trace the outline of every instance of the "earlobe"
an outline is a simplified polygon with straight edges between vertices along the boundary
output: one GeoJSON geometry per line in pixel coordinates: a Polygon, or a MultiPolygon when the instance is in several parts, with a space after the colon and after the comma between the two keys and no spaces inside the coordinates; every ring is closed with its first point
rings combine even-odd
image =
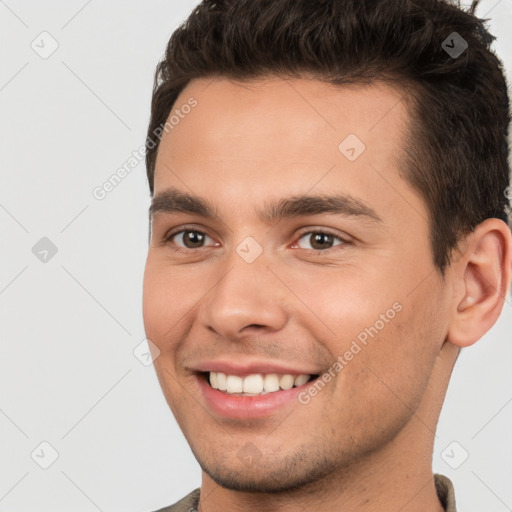
{"type": "Polygon", "coordinates": [[[452,276],[454,280],[454,289],[459,291],[454,294],[453,307],[453,312],[447,338],[452,343],[460,347],[470,346],[480,339],[494,324],[500,315],[510,283],[512,260],[512,238],[508,226],[501,220],[492,218],[483,222],[466,238],[464,251],[459,260],[455,263],[452,276]]]}

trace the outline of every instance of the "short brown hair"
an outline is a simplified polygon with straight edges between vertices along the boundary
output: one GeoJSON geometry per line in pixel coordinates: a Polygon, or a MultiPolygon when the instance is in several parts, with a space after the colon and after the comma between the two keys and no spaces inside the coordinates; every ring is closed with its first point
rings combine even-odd
{"type": "Polygon", "coordinates": [[[147,141],[146,165],[150,191],[153,195],[155,164],[159,145],[154,136],[164,124],[179,94],[192,79],[222,77],[243,81],[271,75],[295,77],[310,76],[332,84],[367,83],[388,81],[403,89],[412,120],[404,153],[402,176],[420,193],[428,208],[434,261],[443,274],[459,238],[468,233],[487,218],[495,217],[507,221],[509,202],[505,191],[509,185],[508,132],[510,117],[507,87],[501,63],[489,46],[495,38],[485,28],[486,21],[475,17],[476,0],[468,11],[445,0],[203,0],[170,38],[164,58],[156,68],[147,141]],[[448,51],[456,43],[464,49],[458,57],[448,51]]]}

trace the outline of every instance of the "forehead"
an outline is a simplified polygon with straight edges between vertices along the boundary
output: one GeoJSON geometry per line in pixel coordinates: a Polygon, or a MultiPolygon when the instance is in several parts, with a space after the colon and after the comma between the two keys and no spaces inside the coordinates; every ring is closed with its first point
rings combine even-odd
{"type": "Polygon", "coordinates": [[[179,96],[170,114],[180,117],[162,137],[155,167],[155,194],[168,187],[187,188],[199,195],[210,195],[214,188],[220,203],[226,203],[236,197],[261,201],[270,195],[278,196],[283,189],[289,194],[303,194],[315,187],[315,192],[326,193],[333,190],[376,202],[377,208],[386,208],[397,201],[396,187],[406,188],[403,193],[415,195],[398,173],[409,120],[403,90],[381,83],[370,85],[336,86],[312,79],[291,79],[271,77],[249,82],[234,82],[226,78],[192,80],[179,96]],[[182,107],[195,101],[193,109],[182,107]]]}
{"type": "Polygon", "coordinates": [[[336,155],[338,142],[346,135],[354,133],[368,146],[379,147],[388,146],[390,142],[401,142],[394,137],[403,129],[408,117],[404,102],[405,94],[403,90],[384,83],[336,86],[313,79],[291,79],[271,77],[245,82],[234,82],[226,78],[192,80],[175,101],[170,117],[193,97],[197,102],[197,106],[179,120],[174,115],[174,121],[180,121],[163,137],[174,142],[176,151],[186,151],[191,147],[210,144],[215,156],[233,156],[232,152],[226,155],[220,144],[228,139],[236,141],[239,151],[243,149],[245,156],[262,156],[262,148],[256,143],[265,140],[268,152],[272,151],[273,156],[280,155],[284,158],[296,154],[298,147],[303,147],[307,156],[312,156],[305,151],[311,147],[318,148],[316,160],[329,159],[336,155]],[[188,128],[192,129],[197,136],[190,140],[188,128]],[[323,138],[325,143],[320,148],[318,138],[323,138]],[[322,153],[329,146],[334,152],[322,153]]]}

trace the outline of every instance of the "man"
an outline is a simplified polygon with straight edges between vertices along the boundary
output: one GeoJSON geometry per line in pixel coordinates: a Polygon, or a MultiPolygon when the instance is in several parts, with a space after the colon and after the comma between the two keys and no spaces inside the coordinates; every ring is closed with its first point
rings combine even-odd
{"type": "Polygon", "coordinates": [[[449,478],[431,473],[434,435],[449,379],[460,349],[474,344],[493,326],[501,311],[511,278],[512,244],[507,219],[509,103],[500,62],[489,49],[492,38],[474,13],[442,0],[220,0],[202,2],[172,37],[155,77],[146,159],[152,201],[150,243],[144,281],[144,321],[162,391],[202,470],[202,486],[165,511],[369,511],[434,512],[455,510],[455,494],[449,478]]]}

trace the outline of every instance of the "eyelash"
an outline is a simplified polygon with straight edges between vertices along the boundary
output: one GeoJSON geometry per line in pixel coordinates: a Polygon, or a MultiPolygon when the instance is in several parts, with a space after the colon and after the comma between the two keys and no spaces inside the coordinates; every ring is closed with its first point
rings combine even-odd
{"type": "MultiPolygon", "coordinates": [[[[348,244],[350,242],[328,230],[311,230],[300,233],[293,245],[296,245],[300,239],[307,235],[318,234],[324,234],[329,235],[338,240],[342,242],[341,243],[330,248],[321,250],[317,249],[303,249],[299,247],[299,249],[310,251],[320,254],[328,253],[334,250],[338,247],[348,244]]],[[[161,245],[169,245],[177,235],[189,232],[197,233],[212,238],[206,232],[193,228],[183,228],[178,231],[173,232],[165,236],[161,245]]],[[[177,246],[172,250],[183,253],[189,253],[192,251],[197,251],[208,247],[200,247],[195,249],[191,248],[185,248],[177,246]]]]}

